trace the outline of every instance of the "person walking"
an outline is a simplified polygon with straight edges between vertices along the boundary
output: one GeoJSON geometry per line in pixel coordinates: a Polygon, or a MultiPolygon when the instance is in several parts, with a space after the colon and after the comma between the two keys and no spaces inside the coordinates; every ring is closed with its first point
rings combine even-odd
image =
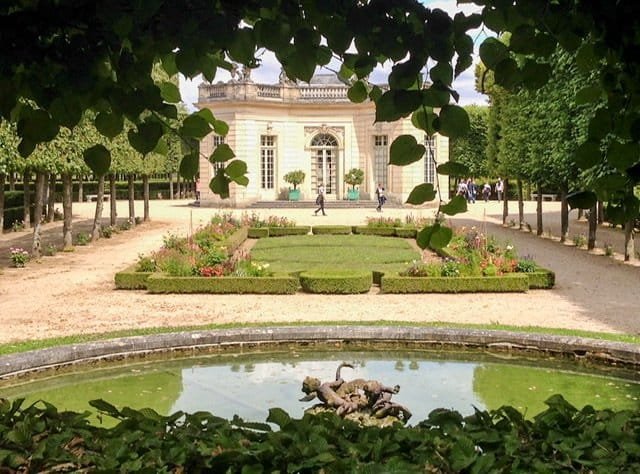
{"type": "Polygon", "coordinates": [[[385,189],[382,184],[383,183],[378,183],[375,193],[378,201],[378,205],[376,209],[378,212],[382,212],[382,207],[385,203],[386,202],[385,189]]]}
{"type": "Polygon", "coordinates": [[[499,203],[502,199],[502,196],[504,188],[503,182],[500,177],[498,180],[495,186],[495,190],[497,195],[497,199],[499,203]]]}
{"type": "Polygon", "coordinates": [[[323,185],[324,184],[320,184],[318,188],[318,192],[316,200],[316,204],[320,206],[315,210],[314,215],[317,216],[319,211],[322,211],[322,216],[326,216],[324,205],[325,201],[325,189],[323,185]]]}
{"type": "Polygon", "coordinates": [[[487,182],[485,182],[485,183],[482,190],[482,194],[485,202],[488,202],[489,198],[491,194],[491,185],[487,182]]]}

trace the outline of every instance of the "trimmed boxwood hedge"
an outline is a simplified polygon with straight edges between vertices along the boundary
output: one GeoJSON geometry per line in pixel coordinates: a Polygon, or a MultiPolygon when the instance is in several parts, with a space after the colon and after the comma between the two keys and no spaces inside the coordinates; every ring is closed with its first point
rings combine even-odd
{"type": "Polygon", "coordinates": [[[337,294],[348,294],[365,293],[370,290],[372,283],[372,273],[368,271],[331,270],[333,271],[309,271],[300,273],[300,284],[303,290],[310,293],[337,294]]]}
{"type": "Polygon", "coordinates": [[[115,285],[117,289],[131,289],[129,290],[143,289],[147,289],[147,280],[154,272],[136,272],[137,263],[122,271],[115,274],[115,285]]]}
{"type": "Polygon", "coordinates": [[[352,227],[344,225],[321,225],[317,226],[312,226],[312,233],[315,235],[323,234],[342,235],[346,235],[351,234],[352,227]]]}
{"type": "Polygon", "coordinates": [[[529,289],[549,289],[553,287],[555,283],[555,273],[549,269],[540,268],[536,271],[531,273],[525,273],[529,279],[529,289]]]}
{"type": "Polygon", "coordinates": [[[404,277],[397,275],[385,275],[381,280],[381,292],[386,293],[452,293],[475,292],[526,292],[529,288],[529,277],[522,273],[514,273],[501,276],[491,277],[404,277]]]}
{"type": "Polygon", "coordinates": [[[150,293],[185,293],[244,294],[248,293],[257,294],[293,294],[298,290],[299,282],[295,277],[284,275],[269,277],[233,277],[207,278],[198,276],[182,277],[174,277],[160,273],[156,273],[147,278],[147,288],[150,293]]]}
{"type": "Polygon", "coordinates": [[[248,229],[245,227],[241,227],[234,232],[225,239],[220,242],[220,245],[226,248],[228,254],[231,255],[242,245],[247,238],[248,234],[248,229]]]}
{"type": "Polygon", "coordinates": [[[416,238],[417,233],[417,229],[413,228],[399,227],[395,227],[394,230],[396,236],[402,238],[416,238]]]}
{"type": "Polygon", "coordinates": [[[269,228],[265,227],[251,227],[249,228],[248,229],[248,238],[257,239],[269,237],[269,228]]]}
{"type": "Polygon", "coordinates": [[[392,227],[380,227],[358,226],[353,226],[353,233],[358,234],[368,235],[387,236],[395,236],[395,229],[392,227]]]}
{"type": "Polygon", "coordinates": [[[295,226],[293,227],[269,227],[269,237],[283,236],[290,235],[304,235],[308,234],[311,230],[311,226],[295,226]]]}

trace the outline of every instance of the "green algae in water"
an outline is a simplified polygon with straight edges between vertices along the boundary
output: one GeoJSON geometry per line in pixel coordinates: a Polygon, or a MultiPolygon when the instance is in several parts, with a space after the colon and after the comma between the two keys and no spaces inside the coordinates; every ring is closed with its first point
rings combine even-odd
{"type": "Polygon", "coordinates": [[[0,396],[7,398],[26,397],[26,404],[45,399],[60,409],[95,412],[87,401],[102,398],[119,407],[129,406],[138,409],[149,406],[163,415],[180,410],[188,412],[204,410],[229,419],[236,414],[247,420],[265,421],[269,407],[281,407],[294,417],[300,417],[313,402],[300,402],[302,381],[307,374],[325,381],[333,379],[337,365],[343,361],[355,362],[356,369],[343,369],[342,377],[347,380],[355,378],[375,379],[387,385],[399,384],[402,390],[392,398],[413,411],[412,424],[421,421],[435,408],[452,408],[464,414],[472,414],[474,406],[480,409],[495,409],[503,405],[514,406],[531,417],[545,409],[544,401],[555,393],[560,393],[577,408],[590,404],[595,408],[640,409],[640,384],[634,378],[634,372],[599,368],[586,372],[578,365],[560,361],[537,359],[509,358],[505,361],[487,354],[424,351],[341,351],[326,351],[219,355],[158,362],[145,362],[92,370],[86,367],[75,373],[47,378],[0,389],[0,396]]]}

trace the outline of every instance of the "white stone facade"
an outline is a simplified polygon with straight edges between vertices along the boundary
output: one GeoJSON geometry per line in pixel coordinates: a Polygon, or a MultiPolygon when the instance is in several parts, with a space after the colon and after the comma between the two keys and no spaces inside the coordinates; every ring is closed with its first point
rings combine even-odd
{"type": "MultiPolygon", "coordinates": [[[[209,135],[201,141],[200,176],[200,197],[202,204],[225,204],[229,206],[244,206],[256,201],[270,201],[288,198],[289,185],[282,177],[291,170],[304,170],[306,177],[300,188],[303,200],[315,200],[317,185],[325,183],[327,199],[346,199],[349,187],[344,181],[344,174],[354,167],[364,170],[365,181],[359,187],[361,199],[373,199],[377,181],[382,181],[386,187],[389,198],[404,202],[414,186],[436,178],[433,162],[427,164],[424,158],[408,166],[402,167],[388,165],[390,145],[397,136],[404,134],[414,135],[418,142],[427,145],[425,133],[413,127],[409,118],[392,123],[375,123],[375,108],[372,102],[353,104],[347,98],[348,86],[341,84],[334,75],[316,75],[309,84],[295,83],[285,79],[275,85],[255,84],[247,76],[244,80],[213,84],[204,83],[199,86],[198,108],[210,108],[215,117],[229,124],[229,133],[224,137],[209,135]],[[207,160],[218,143],[228,143],[238,158],[248,163],[249,184],[245,187],[231,184],[229,199],[224,203],[209,189],[208,184],[215,174],[214,166],[207,160]]],[[[437,165],[448,161],[448,137],[435,136],[431,146],[437,165]]],[[[447,176],[439,176],[441,189],[447,189],[447,176]]]]}

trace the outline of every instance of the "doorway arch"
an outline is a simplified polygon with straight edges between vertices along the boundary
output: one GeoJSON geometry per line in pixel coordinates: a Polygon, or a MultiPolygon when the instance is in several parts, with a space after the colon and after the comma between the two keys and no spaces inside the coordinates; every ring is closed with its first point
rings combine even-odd
{"type": "Polygon", "coordinates": [[[334,135],[327,133],[319,133],[313,137],[310,144],[311,152],[311,182],[312,190],[316,191],[321,182],[325,187],[325,194],[330,195],[335,195],[337,191],[337,177],[338,159],[339,143],[334,135]]]}

